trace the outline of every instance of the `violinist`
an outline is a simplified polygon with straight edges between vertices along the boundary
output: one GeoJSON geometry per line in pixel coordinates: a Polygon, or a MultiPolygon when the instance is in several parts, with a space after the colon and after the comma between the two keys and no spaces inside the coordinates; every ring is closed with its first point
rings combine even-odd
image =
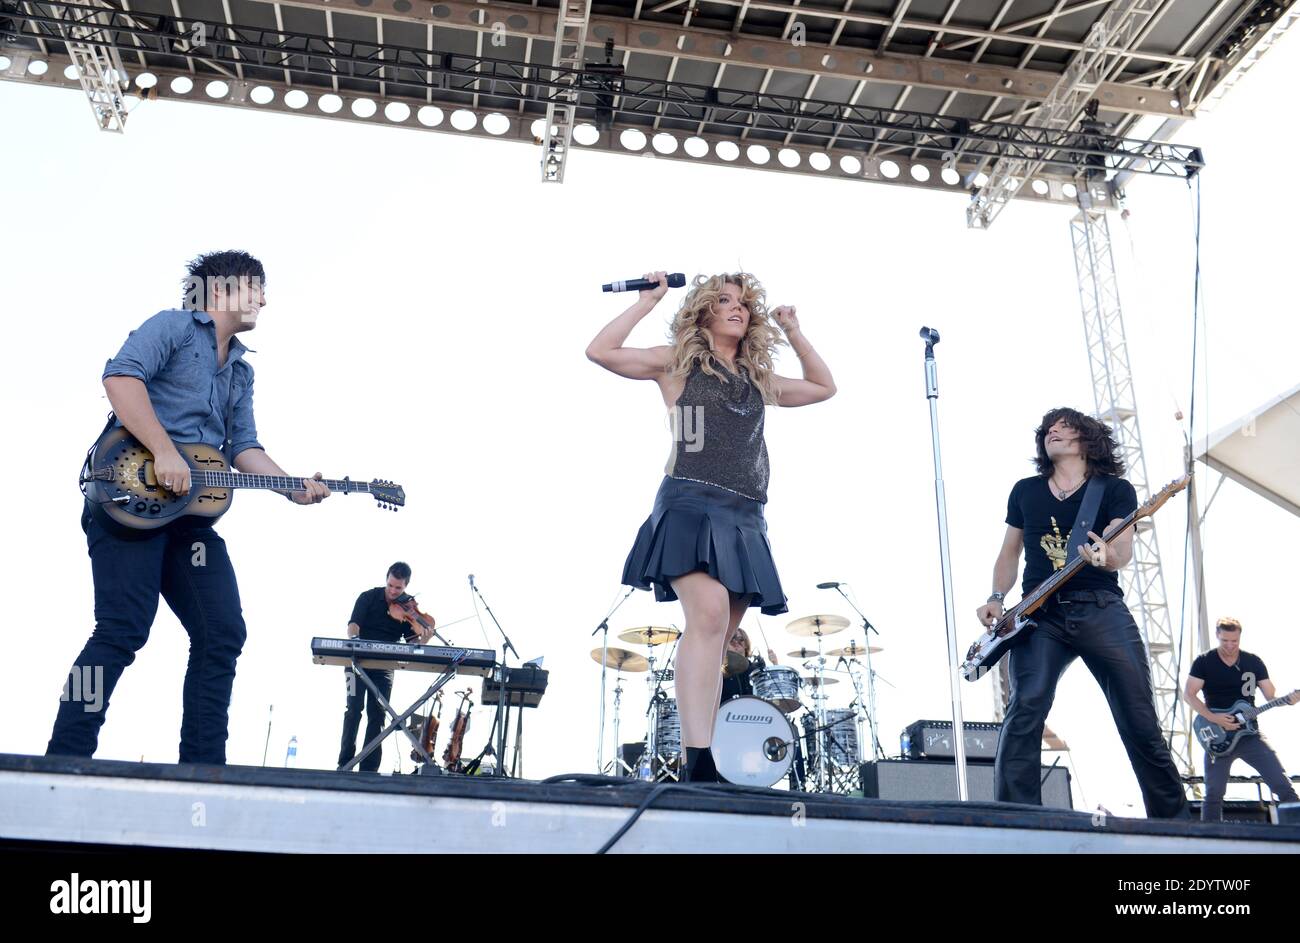
{"type": "MultiPolygon", "coordinates": [[[[433,635],[432,619],[423,618],[413,604],[403,607],[398,601],[406,597],[406,588],[411,576],[411,568],[405,562],[396,562],[388,569],[385,585],[362,592],[356,600],[348,626],[348,637],[387,642],[427,642],[433,635]]],[[[344,668],[347,687],[347,701],[338,767],[346,765],[356,755],[356,739],[364,703],[367,720],[366,743],[383,730],[385,714],[383,707],[360,679],[354,677],[351,668],[344,668]]],[[[393,682],[393,671],[370,669],[366,672],[386,700],[390,698],[393,682]]],[[[358,768],[363,772],[377,772],[380,763],[382,748],[373,751],[361,761],[358,768]]]]}

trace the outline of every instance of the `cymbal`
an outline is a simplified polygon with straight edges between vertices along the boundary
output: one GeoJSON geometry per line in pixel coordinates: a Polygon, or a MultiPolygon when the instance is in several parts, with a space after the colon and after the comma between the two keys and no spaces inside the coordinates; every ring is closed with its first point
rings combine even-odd
{"type": "Polygon", "coordinates": [[[828,677],[824,677],[819,679],[815,676],[806,676],[802,678],[804,686],[815,688],[819,686],[827,686],[839,683],[839,679],[828,677]]]}
{"type": "Polygon", "coordinates": [[[818,657],[819,653],[816,649],[804,647],[797,650],[793,651],[787,653],[788,657],[803,660],[818,657]]]}
{"type": "Polygon", "coordinates": [[[722,667],[722,671],[728,678],[744,672],[750,667],[750,661],[743,655],[737,652],[727,651],[725,657],[722,667]]]}
{"type": "Polygon", "coordinates": [[[626,630],[618,634],[617,638],[622,641],[637,645],[655,646],[673,641],[680,637],[681,631],[674,628],[650,626],[645,626],[626,630]]]}
{"type": "Polygon", "coordinates": [[[598,648],[592,649],[591,656],[594,661],[623,672],[646,672],[649,668],[649,662],[644,656],[621,648],[611,647],[607,649],[598,648]],[[602,654],[604,654],[604,658],[602,662],[602,654]]]}
{"type": "Polygon", "coordinates": [[[848,628],[850,624],[847,618],[837,615],[817,615],[803,617],[790,622],[787,626],[787,632],[799,636],[823,636],[836,633],[848,628]]]}
{"type": "Polygon", "coordinates": [[[854,657],[869,652],[873,654],[881,652],[884,650],[882,646],[867,646],[859,645],[855,640],[848,645],[840,648],[828,651],[825,654],[829,656],[837,656],[854,657]]]}

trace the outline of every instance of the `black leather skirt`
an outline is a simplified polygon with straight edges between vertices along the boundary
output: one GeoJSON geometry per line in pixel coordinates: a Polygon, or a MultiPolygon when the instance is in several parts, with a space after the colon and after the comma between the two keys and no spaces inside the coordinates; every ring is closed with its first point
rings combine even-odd
{"type": "Polygon", "coordinates": [[[646,590],[653,588],[657,601],[676,601],[670,581],[693,571],[704,571],[736,594],[752,596],[749,605],[759,607],[764,615],[778,615],[788,610],[767,537],[762,503],[716,486],[689,480],[665,477],[657,494],[652,513],[639,530],[624,567],[622,583],[646,590]]]}

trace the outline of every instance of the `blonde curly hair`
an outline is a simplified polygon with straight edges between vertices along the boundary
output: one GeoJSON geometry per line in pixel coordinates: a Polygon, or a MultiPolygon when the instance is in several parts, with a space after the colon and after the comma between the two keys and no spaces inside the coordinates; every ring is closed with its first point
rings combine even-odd
{"type": "Polygon", "coordinates": [[[736,367],[744,366],[762,394],[765,403],[775,405],[778,399],[773,361],[777,346],[789,343],[768,313],[764,289],[751,273],[737,272],[709,276],[697,275],[674,317],[670,329],[671,358],[669,372],[673,376],[687,376],[698,361],[703,372],[717,377],[727,372],[713,352],[713,337],[708,325],[724,287],[729,284],[740,288],[741,300],[749,310],[750,318],[736,357],[736,367]]]}

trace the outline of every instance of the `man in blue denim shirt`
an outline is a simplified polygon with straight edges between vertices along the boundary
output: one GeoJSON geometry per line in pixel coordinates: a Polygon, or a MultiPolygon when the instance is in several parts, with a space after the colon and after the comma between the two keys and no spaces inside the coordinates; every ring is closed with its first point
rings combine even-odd
{"type": "MultiPolygon", "coordinates": [[[[82,516],[94,578],[96,628],[72,667],[46,753],[92,757],[110,697],[122,673],[146,641],[162,595],[190,636],[190,655],[184,683],[179,760],[186,763],[224,763],[230,701],[236,663],[246,636],[236,580],[224,541],[211,526],[182,524],[125,538],[105,529],[86,506],[82,516]]],[[[253,368],[244,358],[249,349],[234,335],[254,328],[264,300],[262,264],[245,252],[232,251],[203,254],[188,265],[186,310],[161,311],[133,332],[104,370],[103,381],[117,420],[154,455],[156,476],[167,489],[183,496],[190,491],[190,469],[173,443],[199,442],[221,448],[238,472],[287,476],[258,443],[253,411],[253,368]]],[[[284,494],[297,504],[319,504],[330,492],[320,480],[304,479],[305,491],[284,494]]]]}

